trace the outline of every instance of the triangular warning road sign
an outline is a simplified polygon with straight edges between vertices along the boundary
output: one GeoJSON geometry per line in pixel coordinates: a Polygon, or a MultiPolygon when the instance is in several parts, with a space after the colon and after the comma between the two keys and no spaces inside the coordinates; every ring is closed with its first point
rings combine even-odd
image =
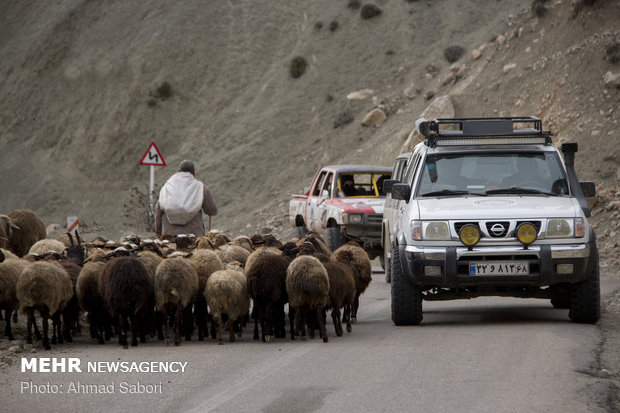
{"type": "Polygon", "coordinates": [[[159,150],[154,142],[152,142],[143,156],[139,164],[143,165],[166,166],[166,163],[164,159],[159,150]]]}

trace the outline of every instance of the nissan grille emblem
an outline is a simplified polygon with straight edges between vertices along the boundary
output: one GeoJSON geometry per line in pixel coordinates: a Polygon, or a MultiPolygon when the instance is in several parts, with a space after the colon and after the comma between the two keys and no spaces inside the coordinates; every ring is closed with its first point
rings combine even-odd
{"type": "Polygon", "coordinates": [[[501,224],[500,223],[496,223],[491,227],[491,231],[495,236],[499,236],[503,235],[505,231],[505,227],[501,224]]]}

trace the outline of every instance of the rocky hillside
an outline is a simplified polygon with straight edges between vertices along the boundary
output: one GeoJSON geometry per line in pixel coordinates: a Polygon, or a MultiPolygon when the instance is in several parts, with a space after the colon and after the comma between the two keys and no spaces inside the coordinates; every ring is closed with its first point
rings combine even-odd
{"type": "Polygon", "coordinates": [[[237,0],[226,2],[122,2],[24,0],[0,3],[0,194],[0,213],[17,208],[33,208],[48,224],[63,223],[66,215],[79,215],[83,229],[117,238],[125,231],[143,232],[138,217],[144,210],[123,207],[137,200],[132,186],[145,193],[149,178],[148,168],[137,164],[151,141],[155,141],[169,166],[156,168],[156,183],[161,185],[184,158],[197,163],[197,176],[212,186],[220,211],[212,225],[235,235],[262,231],[288,235],[287,208],[290,195],[308,185],[317,167],[324,164],[361,162],[391,165],[394,157],[414,143],[407,139],[414,121],[430,104],[444,114],[460,116],[537,115],[555,134],[556,142],[579,141],[578,174],[597,183],[601,196],[595,214],[605,246],[615,249],[619,225],[620,131],[618,125],[620,54],[620,5],[617,1],[415,0],[376,0],[374,17],[366,4],[353,0],[282,1],[237,0]],[[302,56],[306,69],[297,79],[291,75],[291,60],[302,56]],[[376,108],[382,111],[369,127],[362,124],[366,115],[376,108]]]}

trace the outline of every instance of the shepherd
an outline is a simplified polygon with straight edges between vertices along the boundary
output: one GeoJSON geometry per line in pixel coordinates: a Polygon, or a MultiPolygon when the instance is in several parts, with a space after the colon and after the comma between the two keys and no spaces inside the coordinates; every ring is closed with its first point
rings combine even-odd
{"type": "Polygon", "coordinates": [[[193,234],[201,237],[205,232],[204,224],[202,218],[202,211],[209,216],[217,215],[217,209],[212,192],[204,183],[195,178],[195,168],[193,162],[188,160],[183,160],[179,166],[179,171],[170,177],[163,186],[160,192],[158,201],[155,208],[155,232],[158,237],[164,234],[176,235],[181,234],[193,234]]]}

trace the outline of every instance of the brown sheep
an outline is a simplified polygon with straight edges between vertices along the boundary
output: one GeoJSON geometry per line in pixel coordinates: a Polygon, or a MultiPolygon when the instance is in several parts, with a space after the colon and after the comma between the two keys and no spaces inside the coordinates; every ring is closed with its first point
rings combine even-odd
{"type": "Polygon", "coordinates": [[[242,247],[234,245],[225,245],[218,248],[215,253],[219,256],[223,264],[236,261],[242,264],[242,266],[245,266],[247,260],[251,253],[249,251],[242,247]]]}
{"type": "Polygon", "coordinates": [[[120,327],[119,342],[124,348],[128,348],[127,333],[131,322],[132,337],[131,346],[138,346],[137,337],[139,332],[141,342],[145,342],[145,330],[144,321],[147,320],[153,308],[153,286],[148,272],[144,266],[136,257],[116,257],[107,262],[100,274],[99,283],[99,291],[107,311],[118,323],[120,327]]]}
{"type": "Polygon", "coordinates": [[[306,338],[306,327],[311,316],[316,316],[318,324],[320,336],[324,343],[328,343],[328,339],[322,314],[323,310],[330,302],[329,291],[330,287],[328,274],[324,266],[317,258],[310,256],[299,256],[292,261],[288,267],[286,279],[286,289],[288,294],[290,306],[295,310],[295,334],[300,337],[304,342],[306,338]]]}
{"type": "Polygon", "coordinates": [[[351,311],[351,317],[352,323],[356,323],[357,317],[357,313],[359,306],[359,297],[366,289],[372,280],[372,274],[371,263],[368,255],[361,247],[347,244],[345,244],[334,251],[332,258],[337,261],[346,264],[352,269],[355,282],[356,293],[354,302],[351,311]]]}
{"type": "Polygon", "coordinates": [[[63,242],[55,239],[49,239],[45,238],[37,241],[30,247],[27,253],[33,255],[43,256],[50,252],[54,252],[58,254],[62,254],[65,250],[65,246],[63,242]]]}
{"type": "MultiPolygon", "coordinates": [[[[73,284],[69,275],[57,262],[40,261],[27,266],[20,275],[16,285],[16,294],[20,304],[20,311],[28,316],[27,327],[27,343],[32,344],[32,326],[34,322],[34,310],[39,311],[42,317],[43,335],[43,345],[48,351],[51,347],[48,337],[48,319],[58,317],[65,306],[74,295],[73,284]]],[[[62,330],[68,333],[66,322],[62,330]]],[[[54,342],[55,328],[52,338],[54,342]]]]}
{"type": "Polygon", "coordinates": [[[0,310],[5,309],[5,334],[10,340],[14,340],[11,325],[11,316],[16,313],[19,308],[19,302],[16,293],[16,284],[22,271],[29,265],[29,263],[16,257],[12,258],[5,258],[4,250],[0,250],[0,310]]]}
{"type": "Polygon", "coordinates": [[[238,236],[231,241],[230,245],[234,245],[239,246],[245,249],[250,252],[250,253],[254,251],[254,247],[250,238],[246,236],[238,236]]]}
{"type": "Polygon", "coordinates": [[[27,254],[31,246],[36,242],[46,237],[46,229],[43,222],[33,211],[25,209],[12,210],[7,215],[18,228],[13,230],[12,235],[9,239],[8,244],[8,249],[13,251],[17,255],[21,257],[27,254]]]}
{"type": "Polygon", "coordinates": [[[98,286],[100,274],[105,266],[105,261],[92,261],[85,264],[79,273],[76,285],[76,292],[79,304],[81,309],[88,314],[88,319],[90,327],[90,335],[92,339],[97,339],[99,344],[104,344],[104,340],[110,340],[111,332],[111,319],[105,308],[102,297],[99,292],[98,286]]]}
{"type": "Polygon", "coordinates": [[[174,330],[175,336],[174,341],[175,347],[181,344],[181,331],[185,330],[185,337],[188,342],[191,338],[192,323],[191,316],[191,306],[196,298],[199,283],[197,273],[191,263],[186,259],[182,257],[174,257],[163,260],[157,268],[154,285],[156,310],[162,313],[165,326],[166,336],[166,343],[168,343],[169,337],[168,328],[169,324],[167,315],[174,311],[175,316],[174,321],[174,330]],[[185,314],[184,320],[182,322],[182,314],[185,314]]]}
{"type": "Polygon", "coordinates": [[[324,265],[329,277],[329,291],[330,303],[324,310],[331,310],[331,314],[337,336],[342,336],[343,332],[342,323],[340,317],[340,310],[343,309],[342,321],[346,321],[347,332],[352,332],[351,319],[351,307],[355,299],[355,283],[352,271],[350,267],[333,259],[326,255],[316,251],[312,243],[307,242],[299,248],[299,255],[310,255],[316,257],[324,265]]]}
{"type": "MultiPolygon", "coordinates": [[[[286,285],[286,272],[291,259],[265,250],[261,253],[259,249],[253,253],[246,266],[247,289],[253,301],[252,315],[255,321],[254,340],[259,340],[258,325],[261,324],[261,338],[263,342],[269,342],[273,334],[277,339],[286,337],[285,326],[285,316],[284,307],[288,300],[286,285]]],[[[294,329],[292,325],[293,320],[291,318],[291,338],[294,338],[294,329]]]]}
{"type": "Polygon", "coordinates": [[[241,318],[248,314],[250,305],[250,297],[247,289],[245,276],[241,271],[229,269],[214,272],[208,279],[204,293],[212,315],[217,324],[217,334],[218,344],[223,344],[222,335],[223,323],[227,318],[229,333],[229,342],[235,342],[234,338],[235,324],[237,324],[239,338],[242,334],[242,327],[243,323],[241,318]]]}
{"type": "Polygon", "coordinates": [[[16,225],[15,225],[9,216],[5,215],[0,215],[0,249],[6,249],[9,244],[9,240],[15,230],[20,228],[16,225]]]}
{"type": "MultiPolygon", "coordinates": [[[[206,249],[197,248],[188,259],[190,263],[196,271],[199,281],[198,288],[198,292],[194,306],[194,314],[198,330],[198,337],[199,341],[203,341],[208,332],[208,311],[207,302],[203,294],[208,279],[214,271],[224,270],[225,268],[216,252],[206,249]]],[[[216,339],[216,334],[214,326],[212,325],[211,334],[212,338],[216,339]]]]}

